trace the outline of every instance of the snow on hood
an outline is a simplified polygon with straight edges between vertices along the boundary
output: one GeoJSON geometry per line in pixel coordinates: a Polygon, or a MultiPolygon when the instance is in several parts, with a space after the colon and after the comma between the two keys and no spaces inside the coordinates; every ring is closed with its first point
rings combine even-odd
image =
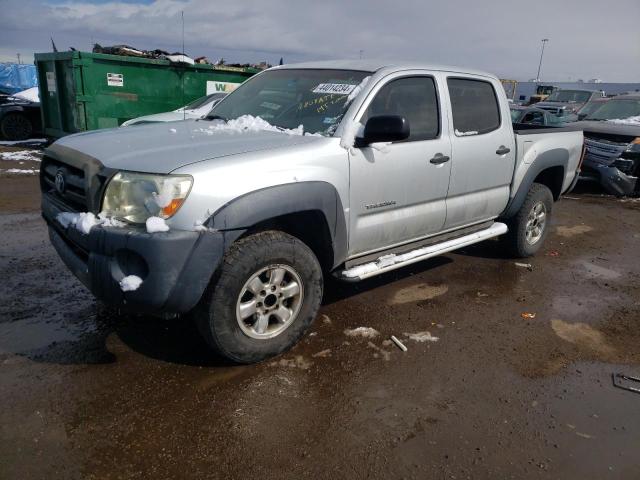
{"type": "Polygon", "coordinates": [[[40,102],[39,96],[39,92],[38,87],[33,87],[26,90],[13,94],[12,97],[15,97],[33,102],[38,103],[40,102]]]}
{"type": "Polygon", "coordinates": [[[65,147],[93,157],[109,168],[140,171],[152,173],[167,173],[195,162],[233,155],[278,148],[283,148],[320,140],[314,135],[300,135],[298,130],[283,132],[265,122],[270,128],[259,128],[258,122],[251,123],[251,128],[239,128],[242,122],[238,120],[226,123],[221,121],[193,120],[145,124],[130,128],[107,129],[81,133],[64,137],[55,142],[51,148],[65,147]]]}
{"type": "Polygon", "coordinates": [[[633,116],[635,117],[631,117],[623,119],[614,119],[606,120],[609,122],[617,124],[628,125],[633,125],[640,126],[640,116],[633,116]]]}

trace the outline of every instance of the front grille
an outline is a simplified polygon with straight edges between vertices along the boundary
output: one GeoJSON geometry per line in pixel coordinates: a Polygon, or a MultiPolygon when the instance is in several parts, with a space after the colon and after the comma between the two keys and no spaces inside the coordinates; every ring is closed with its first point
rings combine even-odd
{"type": "Polygon", "coordinates": [[[88,210],[87,193],[85,175],[83,170],[47,156],[42,159],[41,168],[41,189],[43,194],[48,194],[53,196],[72,211],[82,212],[88,210]],[[64,188],[61,193],[56,187],[56,176],[59,172],[64,179],[64,188]]]}
{"type": "Polygon", "coordinates": [[[618,157],[623,153],[627,146],[628,145],[602,139],[585,138],[585,146],[588,154],[593,157],[604,160],[610,160],[618,157]]]}
{"type": "Polygon", "coordinates": [[[563,110],[562,108],[550,106],[542,106],[538,108],[540,108],[545,110],[555,115],[560,116],[563,110]]]}

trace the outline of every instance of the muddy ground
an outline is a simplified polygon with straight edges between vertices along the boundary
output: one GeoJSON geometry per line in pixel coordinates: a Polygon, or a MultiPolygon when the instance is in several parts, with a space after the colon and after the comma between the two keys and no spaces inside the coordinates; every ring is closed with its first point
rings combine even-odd
{"type": "Polygon", "coordinates": [[[36,176],[0,174],[1,288],[0,293],[0,478],[19,479],[213,478],[620,479],[640,479],[640,395],[612,387],[611,372],[640,375],[640,202],[576,193],[556,205],[553,229],[542,253],[530,260],[532,269],[518,266],[492,241],[356,285],[329,283],[320,315],[307,337],[288,354],[256,366],[231,366],[210,355],[189,322],[119,315],[97,303],[64,267],[49,244],[39,212],[36,176]],[[344,331],[364,326],[381,332],[374,338],[348,336],[344,331]],[[405,354],[387,340],[392,333],[409,347],[405,354]]]}

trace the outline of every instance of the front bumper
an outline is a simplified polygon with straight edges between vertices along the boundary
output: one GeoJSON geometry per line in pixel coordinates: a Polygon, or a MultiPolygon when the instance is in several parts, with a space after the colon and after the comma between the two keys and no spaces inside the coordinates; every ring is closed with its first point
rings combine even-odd
{"type": "Polygon", "coordinates": [[[65,229],[55,218],[64,209],[50,195],[42,194],[42,214],[48,225],[51,242],[65,264],[96,297],[108,304],[146,313],[183,313],[189,311],[197,304],[222,258],[224,251],[224,233],[211,231],[199,232],[173,230],[150,234],[142,227],[126,227],[122,228],[95,226],[86,236],[72,226],[65,229]],[[137,275],[144,281],[136,291],[123,292],[118,283],[127,275],[137,275]]]}
{"type": "Polygon", "coordinates": [[[599,158],[595,158],[587,153],[584,160],[582,178],[597,180],[608,193],[619,196],[630,195],[637,191],[639,185],[637,176],[629,175],[620,170],[615,164],[615,162],[604,163],[599,158]]]}

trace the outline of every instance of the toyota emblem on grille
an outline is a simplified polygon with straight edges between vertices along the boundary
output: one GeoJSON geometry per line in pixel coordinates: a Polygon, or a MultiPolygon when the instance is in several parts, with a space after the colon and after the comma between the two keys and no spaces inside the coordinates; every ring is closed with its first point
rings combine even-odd
{"type": "Polygon", "coordinates": [[[65,190],[65,177],[63,172],[62,171],[58,171],[55,176],[55,187],[58,193],[63,194],[65,190]]]}

